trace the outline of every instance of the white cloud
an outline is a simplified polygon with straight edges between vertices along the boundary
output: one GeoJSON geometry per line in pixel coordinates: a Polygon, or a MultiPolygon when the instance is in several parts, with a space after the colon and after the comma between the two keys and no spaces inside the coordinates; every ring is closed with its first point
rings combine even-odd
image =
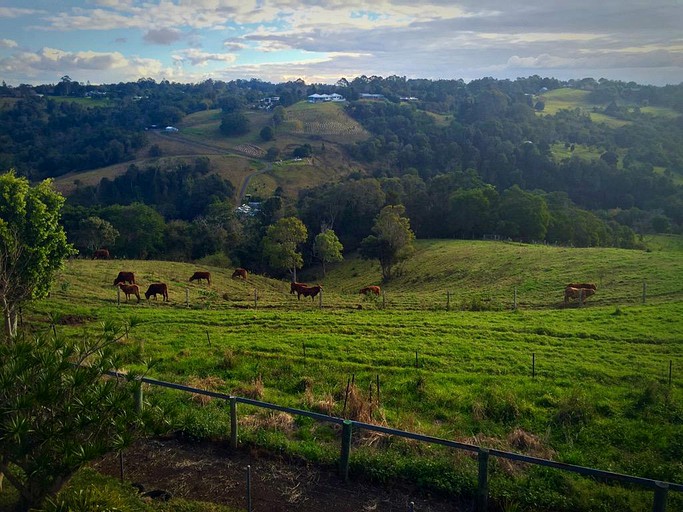
{"type": "Polygon", "coordinates": [[[18,46],[18,44],[16,41],[9,39],[0,39],[0,48],[14,48],[18,46]]]}
{"type": "Polygon", "coordinates": [[[7,7],[0,7],[0,18],[17,18],[23,16],[35,15],[40,13],[44,11],[32,9],[17,8],[7,7]]]}
{"type": "Polygon", "coordinates": [[[216,61],[232,63],[236,61],[236,55],[229,53],[210,53],[195,49],[186,49],[172,55],[173,59],[178,62],[189,62],[194,66],[201,66],[205,65],[210,61],[216,61]]]}

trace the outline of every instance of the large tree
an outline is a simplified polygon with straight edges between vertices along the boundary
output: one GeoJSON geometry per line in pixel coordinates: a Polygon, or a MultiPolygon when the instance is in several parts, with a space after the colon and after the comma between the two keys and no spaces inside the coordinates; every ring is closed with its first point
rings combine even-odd
{"type": "Polygon", "coordinates": [[[26,178],[16,176],[12,170],[0,176],[0,303],[5,323],[5,334],[10,338],[16,335],[18,309],[25,301],[46,296],[55,273],[61,266],[64,259],[75,252],[72,246],[68,243],[63,227],[59,224],[60,212],[65,199],[52,188],[51,181],[46,180],[32,188],[26,178]]]}
{"type": "Polygon", "coordinates": [[[372,228],[373,234],[363,239],[360,249],[361,256],[366,259],[379,259],[382,271],[384,281],[391,279],[396,266],[410,257],[414,251],[413,243],[415,236],[410,227],[410,221],[405,215],[405,209],[403,205],[390,205],[384,207],[378,215],[372,228]]]}
{"type": "Polygon", "coordinates": [[[306,227],[297,217],[286,217],[269,226],[262,242],[263,246],[263,253],[265,258],[271,267],[277,270],[285,270],[289,271],[293,280],[296,281],[296,269],[303,267],[303,259],[301,253],[298,252],[298,245],[306,241],[308,235],[306,227]]]}
{"type": "Polygon", "coordinates": [[[343,250],[343,246],[334,231],[330,229],[326,229],[315,237],[313,252],[316,258],[321,262],[324,276],[326,275],[326,263],[338,262],[343,260],[342,252],[343,250]]]}
{"type": "Polygon", "coordinates": [[[119,234],[118,230],[115,229],[112,224],[96,216],[91,216],[80,221],[76,232],[73,236],[75,240],[75,245],[92,253],[96,250],[114,243],[119,234]]]}

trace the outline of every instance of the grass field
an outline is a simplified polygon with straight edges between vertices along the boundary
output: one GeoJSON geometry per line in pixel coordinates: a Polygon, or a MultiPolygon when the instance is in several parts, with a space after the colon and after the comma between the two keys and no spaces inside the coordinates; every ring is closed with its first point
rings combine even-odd
{"type": "MultiPolygon", "coordinates": [[[[247,282],[230,279],[232,269],[212,268],[212,287],[186,282],[196,266],[172,262],[75,260],[69,263],[55,284],[50,298],[35,304],[23,317],[41,329],[49,329],[48,313],[60,316],[56,330],[76,337],[107,320],[139,319],[127,342],[131,353],[142,351],[155,362],[148,375],[296,407],[342,415],[347,379],[355,375],[355,392],[368,419],[395,427],[640,476],[682,482],[683,362],[680,333],[683,314],[683,260],[680,237],[652,237],[652,252],[609,249],[573,249],[492,242],[420,241],[415,257],[403,267],[403,274],[385,286],[385,298],[361,298],[356,291],[362,286],[379,283],[380,271],[373,262],[350,258],[332,269],[324,280],[323,305],[288,294],[288,283],[252,274],[247,282]],[[168,282],[172,301],[117,305],[112,280],[119,270],[134,270],[144,290],[150,281],[168,282]],[[562,285],[575,280],[597,282],[599,292],[582,308],[562,304],[562,285]],[[379,375],[382,387],[380,403],[368,395],[379,375]],[[519,310],[513,311],[513,288],[517,287],[519,310]],[[647,281],[647,301],[642,305],[642,282],[647,281]],[[670,363],[673,370],[671,387],[667,382],[670,363]],[[446,292],[452,293],[447,311],[446,292]]],[[[520,510],[643,510],[651,501],[651,494],[602,485],[555,472],[495,464],[491,482],[492,498],[520,510]]],[[[449,493],[471,493],[476,483],[476,461],[438,449],[379,437],[360,437],[354,442],[352,471],[379,480],[413,476],[430,488],[449,493]]],[[[338,453],[338,434],[330,427],[245,409],[240,411],[241,439],[332,464],[338,453]]],[[[191,398],[173,392],[148,390],[148,400],[165,408],[171,427],[198,437],[222,437],[227,430],[226,408],[212,402],[199,407],[191,398]]],[[[683,505],[680,496],[670,496],[671,511],[683,505]]],[[[304,276],[314,281],[314,269],[304,276]]]]}
{"type": "MultiPolygon", "coordinates": [[[[560,88],[544,93],[541,97],[545,103],[544,109],[539,115],[552,115],[563,109],[571,109],[578,108],[589,114],[593,122],[600,123],[604,123],[608,126],[615,128],[631,123],[625,120],[613,118],[600,112],[593,112],[593,107],[603,108],[607,105],[592,103],[589,99],[590,91],[567,88],[560,88]]],[[[640,108],[641,112],[650,115],[671,118],[679,116],[674,110],[662,107],[652,107],[648,106],[640,108]]]]}

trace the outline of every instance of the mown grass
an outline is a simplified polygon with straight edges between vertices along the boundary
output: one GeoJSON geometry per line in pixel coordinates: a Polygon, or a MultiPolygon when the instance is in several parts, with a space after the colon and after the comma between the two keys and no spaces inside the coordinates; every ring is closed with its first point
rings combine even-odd
{"type": "MultiPolygon", "coordinates": [[[[422,433],[651,478],[682,482],[683,382],[681,340],[683,262],[680,237],[652,237],[652,252],[611,249],[574,249],[493,242],[420,241],[415,257],[404,266],[402,274],[386,286],[384,298],[361,298],[356,292],[361,286],[380,282],[379,268],[372,262],[351,258],[330,270],[324,281],[323,304],[290,296],[287,283],[251,274],[247,282],[230,279],[232,269],[209,268],[214,275],[211,287],[186,282],[197,266],[167,262],[74,260],[67,265],[48,299],[37,303],[23,316],[39,329],[50,329],[49,313],[71,319],[56,326],[57,332],[78,337],[107,319],[122,321],[134,316],[140,322],[129,335],[128,350],[154,360],[150,376],[344,417],[347,380],[353,376],[356,396],[366,407],[367,420],[422,433]],[[171,303],[116,304],[112,281],[118,270],[135,270],[144,290],[147,283],[159,280],[169,283],[171,303]],[[598,292],[584,308],[563,306],[562,286],[574,280],[597,282],[598,292]],[[518,289],[518,311],[512,309],[514,287],[518,289]],[[647,281],[647,302],[642,304],[642,282],[647,281]],[[446,310],[446,291],[452,291],[450,310],[446,310]],[[191,305],[184,305],[186,287],[191,305]],[[71,326],[78,317],[88,322],[71,326]]],[[[652,506],[649,492],[602,485],[563,473],[494,462],[492,480],[492,499],[524,510],[544,508],[559,510],[639,510],[652,506]]],[[[476,461],[462,454],[387,437],[358,434],[352,452],[352,473],[382,480],[407,477],[440,492],[472,494],[476,483],[476,461]]],[[[333,465],[338,453],[338,430],[306,420],[291,419],[240,406],[241,440],[333,465]]],[[[198,438],[225,436],[229,425],[225,406],[215,401],[199,406],[193,398],[171,390],[146,390],[149,401],[165,407],[170,428],[198,438]]],[[[670,507],[682,506],[680,496],[672,493],[670,507]]]]}

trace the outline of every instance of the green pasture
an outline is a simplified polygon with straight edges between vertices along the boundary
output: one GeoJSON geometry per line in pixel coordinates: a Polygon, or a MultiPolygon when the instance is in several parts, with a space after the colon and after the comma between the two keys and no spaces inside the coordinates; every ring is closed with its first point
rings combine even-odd
{"type": "MultiPolygon", "coordinates": [[[[651,237],[651,252],[614,249],[578,249],[497,242],[419,241],[414,258],[403,266],[401,275],[385,286],[375,263],[351,257],[330,269],[326,277],[313,268],[299,278],[324,285],[322,302],[289,295],[288,282],[251,274],[247,282],[231,279],[232,270],[171,262],[74,260],[68,263],[53,287],[50,298],[35,303],[22,316],[37,329],[75,336],[98,330],[103,321],[137,320],[126,342],[130,354],[141,354],[152,363],[149,376],[343,417],[347,383],[353,377],[357,397],[367,405],[367,420],[397,428],[645,477],[683,482],[682,452],[683,412],[683,329],[683,262],[680,237],[651,237]],[[170,301],[118,302],[112,281],[119,270],[134,270],[143,292],[151,281],[164,281],[169,285],[170,301]],[[562,287],[572,281],[596,282],[599,291],[582,308],[562,302],[562,287]],[[369,284],[381,284],[386,293],[380,298],[359,296],[358,289],[369,284]],[[195,270],[211,270],[212,286],[186,281],[195,270]],[[516,287],[518,310],[512,309],[516,287]],[[648,296],[642,304],[643,282],[648,296]]],[[[491,483],[492,499],[515,504],[519,510],[642,510],[651,504],[651,493],[603,485],[544,469],[495,465],[491,483]]],[[[446,450],[362,435],[354,442],[351,471],[374,479],[415,478],[428,487],[445,492],[471,494],[476,484],[476,462],[446,450]]],[[[244,407],[240,409],[241,440],[332,464],[338,455],[338,434],[330,427],[244,407]]],[[[148,401],[165,408],[170,427],[199,438],[226,436],[228,422],[226,408],[217,402],[197,406],[193,398],[175,391],[147,389],[148,401]]],[[[677,495],[669,497],[671,510],[683,503],[677,495]]]]}
{"type": "MultiPolygon", "coordinates": [[[[593,122],[599,123],[603,123],[610,127],[617,128],[631,123],[621,119],[617,119],[599,112],[593,112],[594,107],[604,108],[606,105],[593,103],[589,99],[590,91],[581,90],[569,88],[559,88],[542,94],[541,98],[545,103],[544,109],[539,115],[555,115],[559,110],[566,109],[573,109],[578,108],[589,114],[593,122]]],[[[677,117],[678,113],[671,109],[663,107],[644,106],[639,108],[641,112],[654,116],[673,118],[677,117]]]]}

